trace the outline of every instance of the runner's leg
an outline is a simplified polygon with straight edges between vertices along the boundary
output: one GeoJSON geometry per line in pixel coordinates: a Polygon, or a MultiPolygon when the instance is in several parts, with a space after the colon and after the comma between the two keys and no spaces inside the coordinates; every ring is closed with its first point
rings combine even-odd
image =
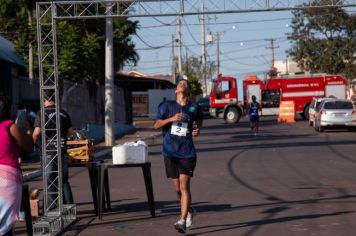
{"type": "Polygon", "coordinates": [[[179,203],[181,200],[181,193],[179,185],[179,180],[177,177],[176,179],[172,179],[172,183],[175,189],[179,203]]]}
{"type": "Polygon", "coordinates": [[[181,218],[186,219],[188,212],[190,208],[191,199],[190,184],[190,176],[184,174],[180,174],[179,177],[179,186],[181,194],[181,218]]]}

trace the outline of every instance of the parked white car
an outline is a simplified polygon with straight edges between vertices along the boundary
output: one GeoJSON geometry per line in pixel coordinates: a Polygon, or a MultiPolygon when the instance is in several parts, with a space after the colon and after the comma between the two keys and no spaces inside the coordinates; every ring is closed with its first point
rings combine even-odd
{"type": "Polygon", "coordinates": [[[331,99],[333,98],[319,97],[314,97],[311,103],[310,103],[308,111],[309,115],[309,125],[312,126],[314,125],[315,115],[315,114],[317,110],[317,108],[323,100],[327,99],[331,99]]]}
{"type": "Polygon", "coordinates": [[[354,106],[350,100],[342,99],[327,99],[322,101],[320,105],[318,106],[316,111],[315,116],[314,126],[316,131],[323,132],[327,128],[346,128],[350,131],[355,130],[356,126],[356,111],[354,106]]]}

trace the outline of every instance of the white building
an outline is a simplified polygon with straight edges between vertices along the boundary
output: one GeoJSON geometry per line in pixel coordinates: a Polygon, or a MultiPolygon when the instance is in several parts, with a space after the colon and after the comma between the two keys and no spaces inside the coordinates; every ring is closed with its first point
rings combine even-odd
{"type": "Polygon", "coordinates": [[[278,74],[292,74],[301,73],[303,72],[301,68],[300,69],[298,65],[295,61],[287,59],[288,60],[281,60],[275,61],[275,65],[273,65],[277,68],[278,74]]]}

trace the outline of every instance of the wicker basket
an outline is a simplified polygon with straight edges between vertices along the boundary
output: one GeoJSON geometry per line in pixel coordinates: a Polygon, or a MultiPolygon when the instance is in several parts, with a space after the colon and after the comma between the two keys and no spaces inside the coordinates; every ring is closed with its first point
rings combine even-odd
{"type": "Polygon", "coordinates": [[[73,140],[67,141],[67,144],[68,164],[77,163],[89,162],[93,160],[94,154],[94,148],[93,141],[91,140],[86,139],[84,140],[73,140]]]}

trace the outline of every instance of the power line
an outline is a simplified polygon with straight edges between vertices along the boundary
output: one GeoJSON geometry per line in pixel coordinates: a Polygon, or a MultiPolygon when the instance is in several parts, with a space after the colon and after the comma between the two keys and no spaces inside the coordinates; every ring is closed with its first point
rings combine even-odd
{"type": "MultiPolygon", "coordinates": [[[[152,46],[143,40],[139,34],[136,34],[137,38],[143,43],[151,49],[158,49],[166,47],[169,45],[171,45],[171,42],[168,43],[163,45],[157,46],[152,46]]],[[[141,50],[143,50],[142,48],[141,50]]]]}
{"type": "MultiPolygon", "coordinates": [[[[256,45],[249,47],[236,50],[230,50],[227,52],[222,52],[225,54],[229,54],[233,53],[240,52],[248,50],[257,48],[264,47],[267,45],[265,44],[258,44],[260,45],[256,45]]],[[[289,40],[288,39],[284,39],[285,40],[280,40],[280,42],[284,42],[289,40]]],[[[278,38],[275,39],[283,39],[282,37],[278,38]]],[[[263,40],[258,40],[258,41],[262,41],[263,40]]],[[[239,41],[237,42],[243,42],[241,41],[239,41]]],[[[247,41],[243,41],[244,42],[242,43],[246,42],[247,41]]],[[[212,54],[215,55],[217,54],[212,54]]],[[[264,40],[266,39],[262,39],[264,40]]]]}
{"type": "MultiPolygon", "coordinates": [[[[295,18],[293,17],[281,17],[283,18],[267,19],[254,20],[238,21],[222,22],[206,23],[206,25],[219,25],[238,24],[247,24],[251,23],[270,22],[278,21],[291,20],[295,18]]],[[[163,23],[160,25],[155,25],[140,27],[143,28],[154,28],[165,27],[176,26],[176,24],[172,24],[175,22],[173,20],[171,24],[163,23]]],[[[198,26],[201,24],[197,23],[191,23],[187,25],[194,26],[198,26]]],[[[317,15],[320,16],[324,16],[331,15],[328,13],[323,14],[317,15]]],[[[356,11],[347,11],[345,12],[349,14],[351,13],[355,13],[356,11]]]]}
{"type": "MultiPolygon", "coordinates": [[[[175,18],[171,23],[167,23],[163,22],[156,17],[154,16],[152,16],[153,19],[162,24],[161,26],[170,26],[175,22],[175,18]]],[[[144,10],[145,12],[149,14],[150,12],[150,11],[146,9],[142,4],[141,6],[144,10]]]]}
{"type": "Polygon", "coordinates": [[[193,41],[199,45],[201,45],[201,43],[197,40],[196,40],[191,31],[189,27],[184,18],[183,16],[183,20],[188,31],[188,32],[193,40],[193,41]]]}
{"type": "MultiPolygon", "coordinates": [[[[246,40],[230,41],[220,42],[220,44],[225,44],[242,43],[248,43],[252,42],[265,41],[265,39],[250,39],[246,40]]],[[[145,44],[150,48],[137,48],[134,50],[148,50],[164,48],[170,48],[171,42],[160,46],[152,46],[148,44],[149,45],[145,44]]],[[[201,46],[201,44],[187,44],[184,46],[189,47],[201,46]]],[[[249,47],[251,48],[240,49],[242,50],[229,51],[228,53],[247,50],[250,49],[254,48],[253,47],[249,47]]],[[[287,37],[278,37],[277,40],[279,39],[283,39],[282,42],[287,41],[288,41],[287,37]]],[[[143,41],[141,37],[140,39],[142,41],[143,41]]],[[[265,44],[262,45],[265,46],[265,44]]],[[[146,43],[145,41],[144,43],[146,43]]],[[[259,47],[258,45],[257,47],[259,47]]]]}
{"type": "MultiPolygon", "coordinates": [[[[286,20],[290,20],[294,18],[289,17],[287,18],[267,19],[256,20],[242,21],[223,22],[217,23],[206,23],[206,25],[220,25],[237,24],[254,23],[264,22],[279,21],[286,20]]],[[[169,26],[176,26],[176,24],[164,24],[160,25],[155,25],[140,27],[143,28],[155,28],[169,26]]],[[[195,26],[200,26],[200,24],[198,23],[190,23],[186,25],[195,26]]]]}
{"type": "Polygon", "coordinates": [[[149,61],[139,61],[140,63],[144,63],[149,64],[161,62],[168,62],[166,61],[170,59],[171,58],[167,59],[157,60],[151,61],[153,60],[149,61]]]}
{"type": "Polygon", "coordinates": [[[220,54],[224,56],[227,58],[231,61],[241,65],[250,66],[256,66],[265,65],[265,63],[261,64],[260,63],[258,64],[250,64],[238,61],[235,59],[230,57],[223,53],[220,54]]]}

